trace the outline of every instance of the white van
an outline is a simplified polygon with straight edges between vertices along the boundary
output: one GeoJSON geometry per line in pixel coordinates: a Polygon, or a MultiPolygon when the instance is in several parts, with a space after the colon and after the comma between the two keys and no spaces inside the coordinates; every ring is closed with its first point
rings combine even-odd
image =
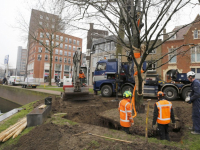
{"type": "Polygon", "coordinates": [[[19,83],[24,81],[24,76],[10,76],[9,81],[8,79],[8,84],[13,85],[13,86],[15,85],[19,85],[22,83],[19,83]]]}

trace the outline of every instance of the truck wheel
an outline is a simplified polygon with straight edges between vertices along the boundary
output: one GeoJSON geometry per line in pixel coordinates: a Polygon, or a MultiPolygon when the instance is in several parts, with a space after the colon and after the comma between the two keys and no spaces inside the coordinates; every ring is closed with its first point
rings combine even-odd
{"type": "Polygon", "coordinates": [[[112,90],[111,86],[107,85],[104,85],[101,89],[101,93],[103,97],[110,97],[112,94],[112,90]]]}
{"type": "Polygon", "coordinates": [[[163,92],[166,94],[165,97],[167,100],[172,101],[176,99],[177,97],[177,90],[173,87],[167,87],[165,88],[164,88],[163,92]]]}
{"type": "Polygon", "coordinates": [[[192,89],[189,87],[187,87],[183,89],[181,96],[184,101],[185,99],[188,95],[189,94],[192,92],[190,90],[192,89]]]}
{"type": "Polygon", "coordinates": [[[122,96],[125,91],[130,91],[133,95],[133,87],[129,85],[127,85],[123,87],[121,93],[122,91],[122,96]]]}
{"type": "Polygon", "coordinates": [[[32,86],[32,88],[36,88],[36,86],[32,86]]]}
{"type": "Polygon", "coordinates": [[[12,84],[13,87],[15,85],[13,81],[12,84]]]}

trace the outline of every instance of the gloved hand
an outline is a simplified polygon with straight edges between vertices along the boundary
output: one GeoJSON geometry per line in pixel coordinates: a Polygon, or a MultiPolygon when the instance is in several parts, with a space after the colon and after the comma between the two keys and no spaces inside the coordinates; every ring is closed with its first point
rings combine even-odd
{"type": "Polygon", "coordinates": [[[152,125],[153,130],[156,130],[157,128],[157,126],[156,125],[152,125]]]}
{"type": "Polygon", "coordinates": [[[190,96],[186,97],[185,102],[189,102],[190,101],[190,97],[188,97],[190,96]]]}
{"type": "Polygon", "coordinates": [[[176,128],[176,123],[172,123],[172,126],[175,130],[176,128]]]}

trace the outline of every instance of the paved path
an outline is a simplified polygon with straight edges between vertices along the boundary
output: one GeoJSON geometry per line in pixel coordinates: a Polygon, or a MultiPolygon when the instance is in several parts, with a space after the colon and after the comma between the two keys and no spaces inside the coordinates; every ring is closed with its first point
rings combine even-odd
{"type": "MultiPolygon", "coordinates": [[[[37,89],[32,88],[28,88],[28,89],[23,88],[24,89],[27,90],[38,91],[39,92],[52,94],[59,95],[61,95],[61,92],[60,91],[56,91],[43,89],[35,88],[37,89]]],[[[8,86],[15,88],[21,88],[23,87],[19,86],[15,86],[5,85],[8,86]]]]}
{"type": "Polygon", "coordinates": [[[42,89],[27,89],[29,90],[36,91],[44,93],[54,94],[57,95],[61,95],[61,92],[59,91],[55,91],[42,89]]]}

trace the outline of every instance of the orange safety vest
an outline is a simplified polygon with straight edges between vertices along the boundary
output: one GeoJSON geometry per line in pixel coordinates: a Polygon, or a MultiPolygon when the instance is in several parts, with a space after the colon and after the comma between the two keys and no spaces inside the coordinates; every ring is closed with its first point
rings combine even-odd
{"type": "Polygon", "coordinates": [[[124,99],[122,100],[121,100],[119,104],[119,108],[118,108],[120,112],[120,125],[123,127],[130,127],[131,125],[132,122],[133,124],[132,114],[132,110],[131,106],[130,101],[129,99],[124,99]]]}
{"type": "Polygon", "coordinates": [[[79,72],[79,78],[85,78],[85,77],[84,73],[80,74],[79,72]]]}
{"type": "Polygon", "coordinates": [[[157,123],[162,124],[169,124],[170,122],[171,113],[172,103],[166,100],[161,100],[157,102],[156,103],[158,110],[158,114],[157,123]]]}

